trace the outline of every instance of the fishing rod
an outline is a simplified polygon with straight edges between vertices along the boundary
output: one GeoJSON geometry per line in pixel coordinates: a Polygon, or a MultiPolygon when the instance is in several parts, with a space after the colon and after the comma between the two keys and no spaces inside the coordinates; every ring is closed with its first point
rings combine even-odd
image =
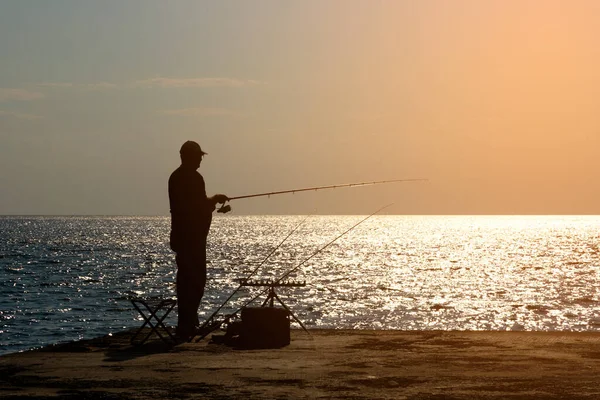
{"type": "Polygon", "coordinates": [[[349,232],[368,219],[394,204],[395,203],[390,203],[390,204],[383,206],[373,213],[367,216],[335,238],[329,242],[299,264],[287,272],[274,282],[273,281],[273,285],[278,283],[289,276],[290,274],[294,272],[311,259],[349,232]]]}
{"type": "MultiPolygon", "coordinates": [[[[276,280],[271,283],[271,286],[275,285],[280,282],[298,269],[311,259],[320,253],[345,235],[370,218],[375,215],[394,204],[395,203],[390,203],[390,204],[383,206],[373,213],[367,216],[361,220],[320,248],[296,266],[288,271],[276,280]]],[[[231,314],[227,315],[223,321],[217,321],[204,331],[199,333],[200,338],[197,338],[195,342],[197,343],[209,334],[220,327],[223,324],[227,322],[248,305],[269,291],[271,287],[265,288],[267,289],[262,290],[256,295],[231,314]]],[[[207,325],[206,322],[203,326],[207,325]]]]}
{"type": "MultiPolygon", "coordinates": [[[[327,189],[334,189],[339,188],[354,187],[401,182],[409,182],[428,181],[428,179],[422,178],[412,178],[410,179],[400,179],[376,181],[354,183],[312,187],[279,191],[268,192],[248,195],[238,196],[228,198],[228,201],[250,198],[270,196],[284,194],[308,191],[315,191],[327,189]]],[[[224,204],[216,211],[220,213],[226,213],[231,211],[231,206],[224,204]]]]}
{"type": "Polygon", "coordinates": [[[248,281],[266,262],[287,240],[290,236],[298,230],[311,215],[307,215],[301,222],[295,226],[281,242],[269,252],[269,253],[259,264],[246,278],[241,280],[239,285],[227,299],[213,312],[199,328],[201,331],[205,329],[207,325],[209,325],[218,313],[229,301],[244,285],[244,281],[248,281]]]}

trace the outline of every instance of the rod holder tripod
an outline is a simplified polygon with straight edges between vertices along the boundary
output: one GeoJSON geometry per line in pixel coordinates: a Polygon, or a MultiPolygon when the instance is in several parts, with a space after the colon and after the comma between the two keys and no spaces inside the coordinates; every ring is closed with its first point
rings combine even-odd
{"type": "Polygon", "coordinates": [[[306,281],[282,281],[260,280],[256,281],[247,279],[239,279],[240,286],[264,287],[268,287],[269,289],[267,296],[261,307],[269,306],[274,308],[276,299],[279,303],[289,314],[302,328],[306,333],[310,335],[307,329],[304,325],[293,313],[290,309],[281,299],[277,294],[275,290],[276,287],[306,287],[306,281]]]}

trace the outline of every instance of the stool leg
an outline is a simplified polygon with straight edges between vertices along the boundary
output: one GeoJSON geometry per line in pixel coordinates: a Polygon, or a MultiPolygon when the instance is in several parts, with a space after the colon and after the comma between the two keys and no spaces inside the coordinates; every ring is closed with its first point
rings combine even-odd
{"type": "Polygon", "coordinates": [[[160,309],[160,305],[163,303],[161,303],[154,308],[155,309],[151,309],[148,305],[144,304],[149,312],[150,312],[150,316],[148,318],[148,325],[150,325],[151,329],[151,330],[146,336],[142,342],[143,343],[148,340],[152,333],[156,333],[156,334],[161,340],[165,341],[164,337],[161,335],[157,328],[151,321],[152,318],[157,319],[156,314],[160,309]]]}
{"type": "MultiPolygon", "coordinates": [[[[160,310],[161,309],[166,306],[168,306],[168,308],[164,308],[165,312],[163,316],[159,319],[155,316],[156,321],[157,319],[157,326],[162,328],[168,335],[171,339],[172,341],[176,341],[176,338],[164,324],[163,322],[170,313],[174,308],[176,304],[175,302],[174,302],[169,305],[169,301],[163,301],[159,306],[160,310]]],[[[166,342],[166,339],[165,339],[161,337],[162,340],[166,342]]]]}
{"type": "Polygon", "coordinates": [[[153,331],[158,335],[163,342],[169,344],[168,340],[160,334],[159,328],[162,328],[163,331],[167,333],[167,335],[175,342],[175,338],[164,324],[163,322],[164,320],[174,307],[176,303],[171,304],[169,308],[165,308],[163,307],[170,303],[167,301],[163,300],[157,306],[155,310],[152,314],[151,318],[153,317],[156,321],[156,326],[153,327],[153,331]],[[157,312],[164,309],[165,313],[161,318],[158,318],[157,312]]]}
{"type": "MultiPolygon", "coordinates": [[[[144,319],[144,323],[142,325],[135,333],[130,340],[132,344],[134,343],[137,337],[142,331],[144,327],[150,323],[149,318],[147,318],[143,310],[139,307],[137,303],[139,301],[135,300],[131,300],[131,304],[132,303],[134,307],[142,317],[144,319]]],[[[140,344],[146,341],[147,339],[146,337],[144,340],[140,342],[140,344]]],[[[141,304],[145,306],[145,302],[140,302],[141,304]]]]}
{"type": "Polygon", "coordinates": [[[132,344],[140,345],[146,342],[154,332],[163,342],[169,344],[169,338],[173,342],[177,341],[175,337],[164,323],[166,318],[174,308],[176,304],[176,302],[172,300],[163,300],[155,305],[148,304],[148,302],[140,299],[130,300],[144,320],[142,326],[138,329],[130,340],[132,344]],[[136,340],[146,326],[150,326],[150,331],[144,338],[139,341],[136,340]],[[160,318],[157,314],[164,310],[164,314],[160,318]],[[161,334],[161,330],[169,336],[166,337],[161,334]]]}

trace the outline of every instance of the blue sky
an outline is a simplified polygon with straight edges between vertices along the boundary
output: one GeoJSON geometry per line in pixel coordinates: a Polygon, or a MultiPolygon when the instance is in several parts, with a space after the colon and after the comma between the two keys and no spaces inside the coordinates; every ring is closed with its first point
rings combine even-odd
{"type": "Polygon", "coordinates": [[[232,204],[237,213],[321,213],[366,214],[391,201],[396,201],[392,214],[599,213],[596,148],[600,143],[594,100],[600,87],[597,21],[600,15],[598,3],[583,1],[577,3],[522,1],[457,2],[311,1],[20,1],[0,2],[0,186],[0,214],[85,214],[168,215],[166,180],[178,163],[178,147],[186,140],[197,140],[209,154],[201,167],[209,193],[221,192],[232,196],[298,187],[399,178],[431,178],[428,184],[405,184],[242,201],[232,204]]]}

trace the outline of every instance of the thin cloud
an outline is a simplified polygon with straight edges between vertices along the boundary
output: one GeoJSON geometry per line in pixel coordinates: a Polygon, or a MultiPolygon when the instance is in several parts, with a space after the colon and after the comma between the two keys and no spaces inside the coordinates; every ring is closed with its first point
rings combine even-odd
{"type": "Polygon", "coordinates": [[[173,116],[198,117],[205,117],[228,116],[233,116],[238,117],[242,115],[230,110],[222,108],[215,108],[197,107],[195,108],[174,109],[168,110],[164,110],[160,112],[163,114],[173,116]]]}
{"type": "MultiPolygon", "coordinates": [[[[197,88],[220,87],[238,87],[258,85],[262,83],[255,80],[248,80],[229,78],[178,78],[156,77],[151,79],[138,80],[125,86],[143,88],[197,88]]],[[[65,89],[96,90],[103,90],[116,89],[125,85],[119,85],[107,82],[89,83],[59,82],[44,82],[35,84],[37,87],[53,89],[65,89]]]]}
{"type": "Polygon", "coordinates": [[[25,113],[19,113],[17,112],[0,110],[0,116],[5,116],[19,119],[32,120],[41,119],[42,117],[38,115],[36,115],[25,113]]]}
{"type": "Polygon", "coordinates": [[[175,78],[157,77],[143,80],[139,80],[134,83],[134,86],[154,88],[195,88],[218,87],[239,87],[257,85],[261,82],[254,80],[246,80],[227,78],[175,78]]]}
{"type": "Polygon", "coordinates": [[[45,82],[43,83],[38,83],[35,85],[41,87],[58,88],[68,88],[73,87],[73,83],[63,82],[45,82]]]}
{"type": "Polygon", "coordinates": [[[40,87],[53,88],[58,88],[56,89],[64,88],[68,88],[95,91],[115,89],[118,88],[118,85],[111,83],[106,82],[90,83],[83,83],[61,82],[43,82],[36,85],[40,87]]]}
{"type": "Polygon", "coordinates": [[[118,88],[119,87],[115,84],[110,83],[106,82],[97,82],[99,83],[95,83],[83,84],[76,86],[86,90],[109,90],[118,88]]]}
{"type": "Polygon", "coordinates": [[[45,97],[43,93],[24,89],[16,88],[0,88],[0,101],[30,101],[38,99],[45,97]]]}

